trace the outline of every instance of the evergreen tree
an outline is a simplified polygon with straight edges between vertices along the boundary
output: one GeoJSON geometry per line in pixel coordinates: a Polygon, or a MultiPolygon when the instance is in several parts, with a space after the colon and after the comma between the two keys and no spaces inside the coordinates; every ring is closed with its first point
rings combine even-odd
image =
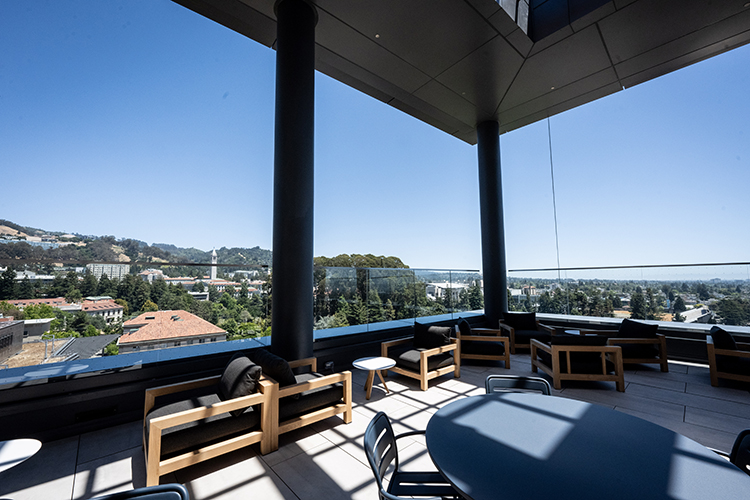
{"type": "Polygon", "coordinates": [[[32,299],[36,298],[36,291],[33,284],[27,276],[25,276],[19,285],[16,286],[16,294],[17,298],[22,299],[32,299]]]}
{"type": "Polygon", "coordinates": [[[15,283],[16,274],[15,270],[9,265],[6,270],[0,275],[0,300],[11,300],[15,299],[16,287],[16,281],[15,283]]]}
{"type": "Polygon", "coordinates": [[[480,280],[476,280],[469,288],[468,293],[469,310],[478,310],[484,308],[484,299],[479,281],[480,280]]]}
{"type": "Polygon", "coordinates": [[[683,312],[688,309],[687,308],[683,299],[681,296],[677,296],[673,304],[673,309],[675,313],[679,313],[683,312]]]}
{"type": "Polygon", "coordinates": [[[630,306],[630,319],[646,319],[647,310],[646,303],[645,299],[642,293],[636,291],[631,297],[630,306]]]}
{"type": "Polygon", "coordinates": [[[88,270],[84,276],[83,280],[80,284],[80,292],[83,297],[96,296],[98,289],[98,282],[94,275],[88,270]]]}

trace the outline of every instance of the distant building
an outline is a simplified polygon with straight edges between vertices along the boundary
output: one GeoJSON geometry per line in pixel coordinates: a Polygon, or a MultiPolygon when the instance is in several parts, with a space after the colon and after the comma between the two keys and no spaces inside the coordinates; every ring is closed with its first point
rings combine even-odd
{"type": "Polygon", "coordinates": [[[82,303],[81,308],[84,312],[90,316],[101,316],[107,324],[110,324],[122,321],[124,308],[120,305],[114,302],[113,298],[106,296],[99,297],[87,297],[85,301],[82,303]]]}
{"type": "Polygon", "coordinates": [[[215,281],[217,278],[217,271],[218,257],[215,249],[213,249],[212,254],[212,258],[211,277],[211,281],[215,281]]]}
{"type": "Polygon", "coordinates": [[[148,269],[139,273],[139,276],[145,281],[152,283],[156,279],[164,279],[164,275],[161,270],[153,269],[148,269]]]}
{"type": "Polygon", "coordinates": [[[119,353],[135,352],[144,350],[161,349],[195,344],[226,341],[226,331],[194,315],[183,310],[174,311],[160,311],[144,313],[135,318],[125,322],[123,326],[123,335],[118,339],[119,353]]]}
{"type": "Polygon", "coordinates": [[[23,348],[23,343],[24,321],[0,321],[0,363],[4,363],[12,356],[20,352],[23,348]]]}
{"type": "Polygon", "coordinates": [[[710,322],[714,315],[709,309],[708,307],[700,307],[698,308],[689,309],[680,313],[683,318],[685,323],[701,323],[705,324],[710,322]]]}
{"type": "Polygon", "coordinates": [[[451,296],[451,300],[458,303],[461,291],[467,288],[467,285],[454,283],[442,282],[444,283],[428,283],[426,286],[426,292],[427,296],[434,300],[443,299],[450,290],[451,296]]]}
{"type": "Polygon", "coordinates": [[[17,273],[16,277],[16,281],[20,282],[27,278],[33,282],[38,282],[45,285],[50,284],[54,281],[55,275],[50,275],[36,274],[35,272],[27,271],[22,271],[17,273]]]}
{"type": "Polygon", "coordinates": [[[104,273],[111,279],[122,279],[130,273],[130,265],[126,264],[87,264],[86,268],[99,280],[104,273]]]}
{"type": "Polygon", "coordinates": [[[23,339],[24,342],[40,340],[45,333],[49,332],[53,318],[44,318],[38,319],[24,320],[23,339]]]}
{"type": "Polygon", "coordinates": [[[55,308],[62,308],[73,305],[67,301],[64,297],[59,297],[57,298],[27,299],[22,299],[8,300],[7,302],[12,305],[21,310],[30,305],[34,305],[45,304],[55,308]]]}

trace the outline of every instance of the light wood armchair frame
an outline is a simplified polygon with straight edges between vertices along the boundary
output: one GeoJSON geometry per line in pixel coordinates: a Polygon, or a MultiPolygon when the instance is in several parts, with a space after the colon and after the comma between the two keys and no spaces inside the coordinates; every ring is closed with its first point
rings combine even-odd
{"type": "Polygon", "coordinates": [[[745,375],[728,372],[723,372],[719,371],[716,359],[716,355],[729,356],[741,358],[750,358],[750,343],[736,342],[738,350],[734,350],[716,349],[711,335],[707,335],[707,348],[711,382],[711,386],[718,387],[718,379],[721,378],[746,382],[750,382],[750,375],[745,375]]]}
{"type": "Polygon", "coordinates": [[[538,373],[538,368],[553,378],[554,389],[561,390],[561,380],[598,381],[611,381],[616,383],[616,387],[619,392],[625,392],[624,372],[621,347],[615,346],[548,345],[532,338],[531,345],[531,352],[532,372],[538,373]],[[572,369],[571,358],[571,352],[592,352],[601,354],[602,372],[591,374],[574,373],[572,369]],[[552,366],[548,367],[537,355],[540,350],[550,354],[552,366]],[[567,370],[561,373],[559,357],[561,353],[565,353],[567,370]],[[607,357],[613,362],[615,370],[614,374],[607,373],[606,364],[607,357]]]}
{"type": "MultiPolygon", "coordinates": [[[[402,368],[397,365],[388,370],[420,381],[420,388],[425,392],[428,388],[428,381],[454,371],[454,378],[460,378],[460,360],[461,358],[460,343],[453,337],[450,344],[426,350],[420,352],[420,371],[416,372],[402,368]],[[428,358],[435,355],[450,352],[454,351],[454,364],[431,371],[428,371],[428,358]]],[[[413,342],[413,336],[405,338],[381,343],[381,357],[388,357],[388,350],[392,347],[408,343],[413,342]]]]}
{"type": "MultiPolygon", "coordinates": [[[[515,328],[511,326],[504,323],[501,319],[499,322],[499,328],[504,331],[507,332],[507,336],[510,340],[510,350],[511,354],[516,354],[516,347],[525,348],[531,348],[531,344],[517,344],[515,337],[515,328]]],[[[537,319],[536,323],[539,330],[547,331],[551,335],[555,333],[555,329],[541,323],[537,319]]]]}
{"type": "Polygon", "coordinates": [[[648,344],[655,345],[659,351],[656,358],[635,358],[623,357],[623,363],[628,364],[659,364],[661,372],[669,372],[667,355],[666,340],[665,335],[656,333],[656,338],[608,338],[608,345],[618,345],[622,344],[641,345],[648,344]]]}
{"type": "MultiPolygon", "coordinates": [[[[349,370],[324,376],[311,380],[279,388],[275,383],[275,392],[269,404],[269,411],[272,415],[271,419],[270,442],[273,450],[278,449],[278,436],[282,434],[311,424],[338,414],[343,414],[343,422],[349,424],[352,420],[352,375],[349,370]],[[342,382],[344,391],[344,401],[324,408],[280,422],[279,417],[279,402],[281,398],[287,397],[320,387],[342,382]]],[[[312,357],[289,362],[291,368],[310,366],[313,373],[317,371],[317,359],[312,357]]]]}
{"type": "Polygon", "coordinates": [[[510,369],[510,338],[503,335],[504,331],[499,329],[479,328],[472,328],[472,330],[480,333],[481,335],[462,336],[460,330],[457,325],[455,329],[457,342],[460,345],[463,340],[474,342],[499,342],[503,344],[504,348],[504,355],[484,354],[469,354],[463,350],[459,350],[460,359],[491,360],[503,361],[505,369],[510,369]]]}
{"type": "Polygon", "coordinates": [[[143,442],[146,464],[146,486],[153,486],[159,483],[160,476],[241,448],[256,443],[261,443],[261,454],[272,452],[273,437],[270,430],[274,428],[270,402],[277,384],[267,380],[261,380],[258,393],[210,405],[155,418],[150,421],[148,432],[146,428],[147,422],[146,417],[154,406],[156,397],[218,384],[221,375],[162,386],[146,390],[144,416],[143,442]],[[260,430],[252,430],[244,434],[167,459],[161,460],[161,445],[162,431],[169,428],[258,404],[260,405],[260,430]]]}

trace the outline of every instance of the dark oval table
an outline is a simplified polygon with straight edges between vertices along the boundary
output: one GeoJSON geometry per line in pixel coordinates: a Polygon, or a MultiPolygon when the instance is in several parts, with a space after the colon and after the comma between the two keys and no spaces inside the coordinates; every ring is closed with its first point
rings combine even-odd
{"type": "Polygon", "coordinates": [[[448,404],[433,415],[426,429],[426,444],[433,461],[445,478],[467,498],[474,500],[513,500],[662,499],[667,500],[750,499],[750,476],[702,445],[679,434],[645,420],[600,406],[564,398],[531,394],[507,393],[468,397],[448,404]]]}

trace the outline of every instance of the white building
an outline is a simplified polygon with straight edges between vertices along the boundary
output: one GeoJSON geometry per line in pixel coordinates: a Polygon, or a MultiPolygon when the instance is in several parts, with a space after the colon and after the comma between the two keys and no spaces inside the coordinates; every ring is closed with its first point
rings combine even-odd
{"type": "Polygon", "coordinates": [[[85,265],[87,266],[85,267],[99,280],[104,273],[111,279],[122,279],[130,273],[130,264],[98,264],[93,263],[85,265]]]}

